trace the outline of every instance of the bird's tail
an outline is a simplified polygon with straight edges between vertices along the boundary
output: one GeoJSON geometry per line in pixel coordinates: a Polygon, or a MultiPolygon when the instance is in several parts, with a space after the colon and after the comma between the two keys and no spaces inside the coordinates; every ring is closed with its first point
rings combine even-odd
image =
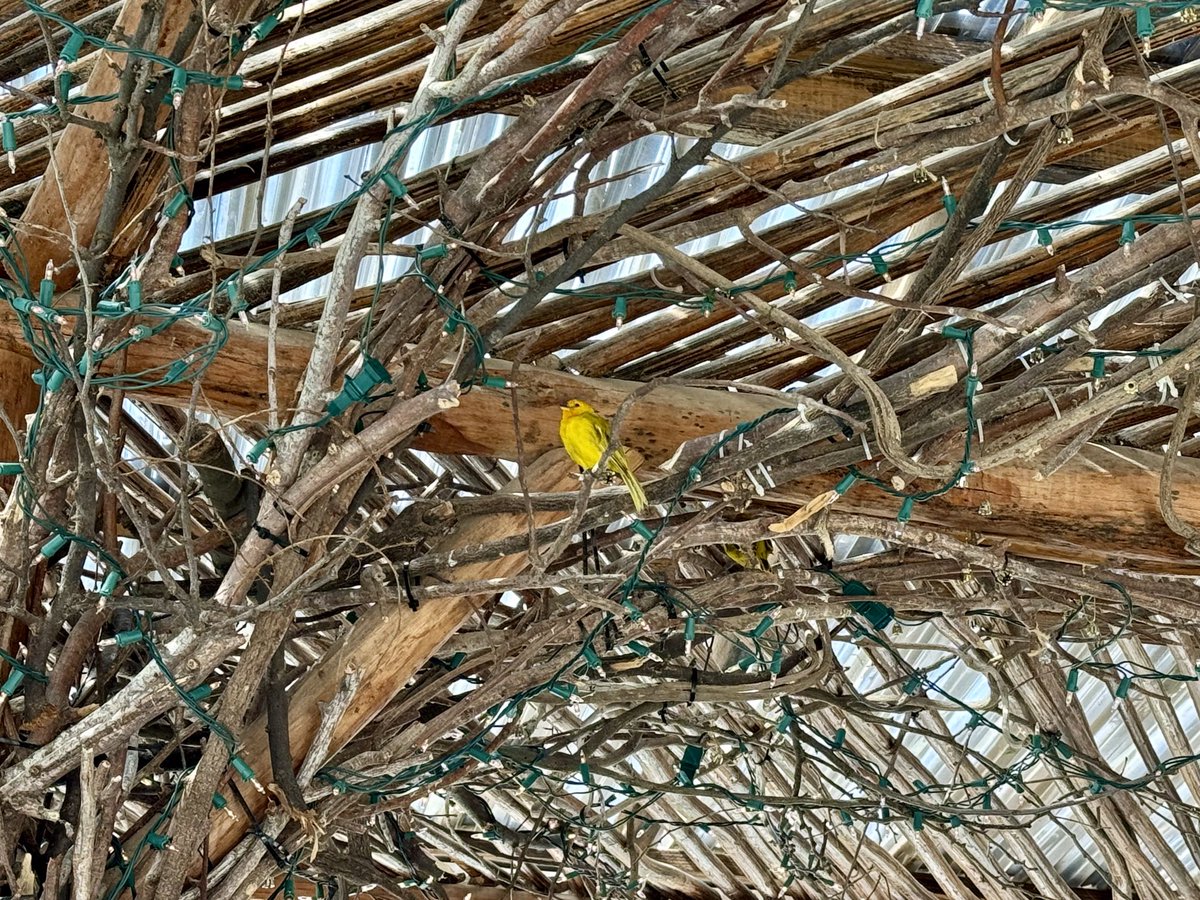
{"type": "Polygon", "coordinates": [[[612,458],[610,463],[626,486],[631,496],[635,510],[639,514],[647,508],[647,499],[644,491],[638,480],[625,459],[612,458]]]}

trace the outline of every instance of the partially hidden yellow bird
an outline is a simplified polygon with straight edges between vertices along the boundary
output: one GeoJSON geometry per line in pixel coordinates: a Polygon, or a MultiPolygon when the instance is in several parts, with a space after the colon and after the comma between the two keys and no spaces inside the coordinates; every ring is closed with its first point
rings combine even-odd
{"type": "Polygon", "coordinates": [[[767,569],[771,552],[771,547],[769,541],[761,540],[753,543],[753,555],[740,545],[732,544],[725,544],[722,549],[727,557],[740,567],[744,569],[767,569]]]}
{"type": "MultiPolygon", "coordinates": [[[[609,423],[584,401],[573,399],[561,407],[562,413],[559,430],[560,438],[569,457],[585,471],[594,471],[610,441],[609,423]]],[[[647,507],[647,500],[643,489],[630,467],[622,447],[615,447],[607,462],[608,470],[620,477],[630,493],[636,512],[640,513],[647,507]]]]}

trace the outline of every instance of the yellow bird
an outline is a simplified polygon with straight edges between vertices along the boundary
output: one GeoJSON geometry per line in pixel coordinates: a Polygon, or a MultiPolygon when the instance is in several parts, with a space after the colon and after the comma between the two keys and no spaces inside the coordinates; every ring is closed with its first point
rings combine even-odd
{"type": "MultiPolygon", "coordinates": [[[[610,441],[609,423],[587,403],[573,398],[563,407],[559,430],[562,443],[570,458],[585,471],[594,471],[610,441]]],[[[644,491],[630,467],[622,447],[616,447],[608,458],[607,468],[620,477],[629,490],[635,509],[640,514],[648,504],[644,491]]]]}
{"type": "Polygon", "coordinates": [[[741,568],[746,569],[767,569],[771,549],[770,542],[763,540],[755,542],[753,546],[753,555],[747,552],[742,546],[734,544],[725,544],[722,548],[726,556],[741,568]]]}

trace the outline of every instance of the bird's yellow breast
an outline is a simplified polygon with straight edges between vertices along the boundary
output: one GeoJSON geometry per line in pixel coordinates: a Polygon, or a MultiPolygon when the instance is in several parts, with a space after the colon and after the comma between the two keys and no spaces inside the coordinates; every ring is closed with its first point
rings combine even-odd
{"type": "Polygon", "coordinates": [[[607,428],[605,423],[596,413],[580,412],[573,414],[564,414],[560,424],[560,438],[568,454],[577,465],[586,470],[591,470],[597,465],[607,444],[607,428]]]}

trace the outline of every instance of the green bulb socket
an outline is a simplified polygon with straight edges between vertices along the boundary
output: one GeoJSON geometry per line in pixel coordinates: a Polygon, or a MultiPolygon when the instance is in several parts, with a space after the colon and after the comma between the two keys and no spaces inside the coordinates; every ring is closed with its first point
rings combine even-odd
{"type": "Polygon", "coordinates": [[[168,220],[173,219],[187,204],[190,198],[184,191],[178,191],[166,206],[163,215],[168,220]]]}
{"type": "Polygon", "coordinates": [[[195,702],[199,702],[211,696],[213,692],[213,686],[207,683],[203,683],[187,692],[189,698],[195,702]]]}
{"type": "Polygon", "coordinates": [[[43,557],[48,559],[53,556],[67,544],[68,538],[64,534],[59,533],[53,535],[43,546],[40,552],[43,557]]]}
{"type": "Polygon", "coordinates": [[[1115,692],[1115,697],[1118,699],[1123,699],[1127,698],[1132,682],[1132,677],[1126,676],[1120,680],[1115,692]]]}
{"type": "Polygon", "coordinates": [[[258,42],[264,40],[280,22],[280,16],[276,13],[270,13],[263,21],[256,25],[252,32],[252,42],[258,42]]]}
{"type": "Polygon", "coordinates": [[[60,60],[66,63],[72,63],[77,61],[86,41],[86,35],[81,31],[72,30],[70,35],[59,56],[60,60]]]}
{"type": "Polygon", "coordinates": [[[0,464],[0,477],[13,477],[23,475],[23,465],[18,462],[5,462],[0,464]]]}
{"type": "Polygon", "coordinates": [[[417,251],[417,258],[421,261],[427,261],[447,257],[449,250],[446,244],[434,244],[422,248],[417,251]]]}
{"type": "Polygon", "coordinates": [[[5,118],[0,129],[0,146],[6,152],[15,152],[17,148],[15,129],[15,124],[11,119],[5,118]]]}
{"type": "Polygon", "coordinates": [[[8,697],[13,696],[23,682],[25,674],[22,670],[13,668],[0,690],[0,695],[8,697]]]}
{"type": "Polygon", "coordinates": [[[397,199],[401,199],[408,194],[408,189],[399,179],[395,174],[389,171],[385,171],[381,176],[381,180],[397,199]]]}
{"type": "Polygon", "coordinates": [[[271,447],[273,439],[270,437],[264,437],[255,444],[247,456],[248,459],[252,464],[257,463],[264,453],[271,447]]]}
{"type": "Polygon", "coordinates": [[[1080,670],[1076,668],[1069,669],[1069,672],[1066,681],[1066,690],[1073,693],[1078,690],[1080,670]]]}
{"type": "Polygon", "coordinates": [[[370,356],[365,356],[360,370],[356,374],[346,377],[341,393],[327,404],[329,412],[335,416],[339,415],[351,406],[368,398],[374,388],[386,383],[391,383],[391,376],[381,362],[370,356]]]}
{"type": "Polygon", "coordinates": [[[243,781],[252,782],[256,780],[254,770],[239,756],[234,756],[231,761],[231,764],[236,773],[241,777],[243,781]]]}
{"type": "Polygon", "coordinates": [[[100,594],[105,597],[111,597],[115,591],[120,579],[120,573],[115,570],[110,570],[107,574],[100,588],[100,594]]]}
{"type": "Polygon", "coordinates": [[[942,328],[941,334],[944,338],[952,340],[965,340],[970,336],[967,330],[947,325],[942,328]]]}
{"type": "Polygon", "coordinates": [[[130,309],[134,310],[138,310],[142,307],[143,292],[140,280],[131,280],[126,287],[127,298],[130,309]]]}
{"type": "Polygon", "coordinates": [[[1148,40],[1152,35],[1154,31],[1154,25],[1150,10],[1148,6],[1137,6],[1135,9],[1135,24],[1137,36],[1143,40],[1148,40]]]}
{"type": "Polygon", "coordinates": [[[773,617],[765,616],[750,633],[750,636],[757,639],[762,637],[765,633],[774,623],[773,617]]]}
{"type": "Polygon", "coordinates": [[[654,537],[654,532],[644,521],[635,519],[631,523],[629,528],[645,540],[652,541],[654,537]]]}
{"type": "Polygon", "coordinates": [[[548,687],[549,692],[564,700],[568,700],[573,696],[575,689],[573,685],[561,682],[556,682],[548,687]]]}
{"type": "Polygon", "coordinates": [[[170,837],[156,832],[151,832],[146,837],[146,843],[150,846],[158,850],[164,850],[170,842],[170,837]]]}

